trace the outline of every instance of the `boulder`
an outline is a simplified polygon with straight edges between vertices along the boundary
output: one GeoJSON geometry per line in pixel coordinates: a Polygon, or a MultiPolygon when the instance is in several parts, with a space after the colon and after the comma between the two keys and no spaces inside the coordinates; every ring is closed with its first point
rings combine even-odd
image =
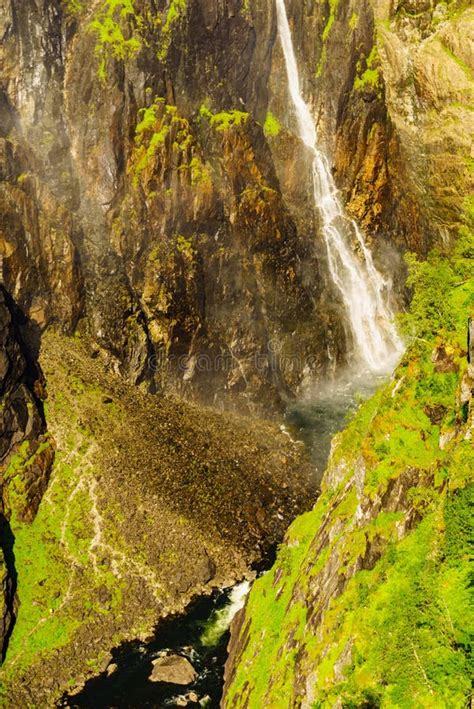
{"type": "Polygon", "coordinates": [[[148,679],[153,682],[164,682],[181,685],[190,685],[197,677],[197,672],[189,661],[184,657],[177,655],[168,655],[170,656],[161,657],[153,662],[153,669],[148,679]]]}

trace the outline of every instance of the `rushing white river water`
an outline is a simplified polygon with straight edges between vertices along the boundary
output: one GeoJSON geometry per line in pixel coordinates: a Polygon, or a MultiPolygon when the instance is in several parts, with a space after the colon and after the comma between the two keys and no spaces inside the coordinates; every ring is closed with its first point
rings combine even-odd
{"type": "Polygon", "coordinates": [[[201,637],[201,643],[205,646],[211,647],[216,645],[224,634],[230,627],[233,620],[237,613],[244,607],[250,588],[250,582],[244,581],[233,588],[229,596],[229,602],[224,607],[214,611],[206,625],[206,627],[201,637]]]}
{"type": "Polygon", "coordinates": [[[58,706],[73,709],[111,709],[162,709],[179,706],[219,708],[224,678],[224,666],[227,655],[227,646],[230,625],[237,612],[243,607],[250,588],[249,582],[245,581],[230,588],[199,599],[183,615],[163,620],[157,627],[155,635],[145,642],[138,640],[123,643],[112,651],[112,663],[109,669],[87,682],[81,692],[73,695],[65,694],[58,706]],[[149,678],[155,660],[167,655],[185,657],[195,669],[197,676],[192,684],[184,686],[163,682],[152,682],[149,678]]]}
{"type": "Polygon", "coordinates": [[[326,157],[319,147],[314,120],[309,107],[302,94],[297,63],[284,0],[276,0],[278,31],[285,59],[290,95],[296,116],[299,136],[312,154],[312,171],[315,205],[321,215],[322,229],[327,251],[330,275],[341,296],[353,338],[355,364],[369,371],[378,373],[391,371],[404,348],[394,325],[394,314],[390,305],[390,284],[375,267],[371,253],[357,224],[346,215],[326,157]]]}

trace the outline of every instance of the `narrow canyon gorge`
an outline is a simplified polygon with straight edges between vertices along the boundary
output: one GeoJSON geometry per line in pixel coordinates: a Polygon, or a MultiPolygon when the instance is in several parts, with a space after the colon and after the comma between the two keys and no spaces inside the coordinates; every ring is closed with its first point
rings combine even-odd
{"type": "Polygon", "coordinates": [[[474,613],[472,587],[474,459],[474,11],[469,0],[0,0],[0,706],[9,709],[187,707],[270,709],[465,709],[472,703],[474,613]]]}

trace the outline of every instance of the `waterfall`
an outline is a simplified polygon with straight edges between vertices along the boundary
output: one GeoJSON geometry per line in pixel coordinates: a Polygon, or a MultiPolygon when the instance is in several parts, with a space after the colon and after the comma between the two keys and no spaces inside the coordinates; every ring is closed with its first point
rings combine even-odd
{"type": "Polygon", "coordinates": [[[333,281],[342,298],[353,337],[355,358],[360,366],[373,372],[390,371],[404,348],[393,323],[394,315],[389,303],[390,285],[376,269],[371,253],[357,224],[346,215],[326,157],[319,147],[314,121],[309,107],[302,95],[296,59],[284,0],[276,0],[278,31],[285,59],[290,96],[295,110],[300,138],[313,155],[312,170],[315,206],[321,214],[322,230],[327,251],[329,270],[333,281]]]}

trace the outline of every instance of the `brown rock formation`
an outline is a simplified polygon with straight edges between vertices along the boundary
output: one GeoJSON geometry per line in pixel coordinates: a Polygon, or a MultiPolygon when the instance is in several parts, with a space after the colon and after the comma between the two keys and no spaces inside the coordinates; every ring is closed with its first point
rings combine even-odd
{"type": "Polygon", "coordinates": [[[197,674],[192,665],[186,658],[176,655],[172,655],[160,658],[153,662],[153,669],[149,678],[151,682],[166,682],[181,685],[189,685],[195,680],[197,674]]]}
{"type": "MultiPolygon", "coordinates": [[[[80,325],[109,356],[110,364],[136,383],[143,380],[207,402],[246,409],[274,409],[295,392],[307,374],[316,376],[328,368],[328,351],[336,361],[343,359],[349,346],[328,274],[312,201],[309,165],[293,131],[273,2],[261,0],[248,7],[239,2],[189,2],[168,25],[165,3],[136,2],[134,13],[107,15],[109,4],[97,1],[88,5],[51,0],[43,11],[30,0],[18,6],[4,2],[0,9],[2,48],[0,54],[2,131],[0,149],[2,228],[0,246],[3,280],[18,302],[42,327],[55,320],[70,331],[80,325]],[[107,16],[116,24],[122,44],[108,43],[99,32],[107,16]],[[284,128],[272,135],[262,129],[269,109],[284,128]]],[[[312,100],[321,138],[334,162],[336,177],[351,211],[369,235],[381,268],[398,283],[401,273],[396,253],[408,248],[424,253],[431,244],[451,238],[458,224],[468,180],[470,71],[472,11],[445,13],[442,2],[415,16],[408,6],[366,1],[335,5],[288,3],[305,91],[312,100]],[[439,176],[449,173],[449,189],[439,176]],[[460,41],[461,26],[468,40],[460,41]]]]}

